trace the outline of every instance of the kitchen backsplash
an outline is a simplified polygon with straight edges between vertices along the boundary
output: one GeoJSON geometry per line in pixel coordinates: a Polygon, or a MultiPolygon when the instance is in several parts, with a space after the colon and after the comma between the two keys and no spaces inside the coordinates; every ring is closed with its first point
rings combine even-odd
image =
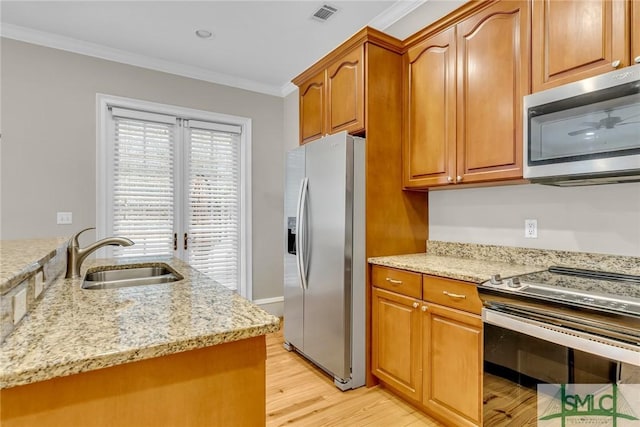
{"type": "Polygon", "coordinates": [[[461,258],[502,262],[515,264],[539,266],[545,268],[553,265],[560,266],[567,266],[586,269],[640,275],[640,257],[622,256],[592,253],[528,248],[468,243],[461,243],[427,240],[427,254],[431,255],[446,256],[461,258]]]}

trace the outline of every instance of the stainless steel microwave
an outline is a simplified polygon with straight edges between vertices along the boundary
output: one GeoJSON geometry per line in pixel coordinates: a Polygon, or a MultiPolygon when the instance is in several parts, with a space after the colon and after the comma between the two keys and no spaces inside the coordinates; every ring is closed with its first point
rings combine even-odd
{"type": "Polygon", "coordinates": [[[523,176],[533,182],[563,186],[569,186],[629,182],[640,182],[640,64],[529,95],[524,97],[523,119],[524,143],[523,176]]]}

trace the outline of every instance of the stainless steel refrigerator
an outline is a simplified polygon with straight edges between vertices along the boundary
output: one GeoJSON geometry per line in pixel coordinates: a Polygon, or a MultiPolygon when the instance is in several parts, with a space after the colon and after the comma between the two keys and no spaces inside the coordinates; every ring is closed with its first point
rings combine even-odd
{"type": "Polygon", "coordinates": [[[341,132],[304,145],[288,152],[286,162],[285,207],[284,314],[284,327],[285,349],[296,351],[334,377],[334,382],[338,388],[345,390],[362,386],[365,382],[365,202],[364,139],[353,137],[341,132]]]}

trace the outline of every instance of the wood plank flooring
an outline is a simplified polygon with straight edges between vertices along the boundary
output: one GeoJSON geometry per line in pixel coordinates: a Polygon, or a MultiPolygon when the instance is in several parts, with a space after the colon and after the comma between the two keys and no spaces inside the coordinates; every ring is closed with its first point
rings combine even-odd
{"type": "Polygon", "coordinates": [[[345,392],[341,392],[335,387],[331,378],[295,353],[285,351],[282,346],[283,340],[282,330],[276,333],[267,335],[266,392],[267,427],[288,426],[400,427],[438,427],[442,425],[403,401],[384,388],[378,387],[369,388],[363,387],[345,392]]]}

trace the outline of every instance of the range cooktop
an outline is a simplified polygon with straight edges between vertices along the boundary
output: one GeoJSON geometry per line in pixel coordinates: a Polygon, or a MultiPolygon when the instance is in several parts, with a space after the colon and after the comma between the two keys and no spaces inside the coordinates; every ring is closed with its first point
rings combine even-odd
{"type": "Polygon", "coordinates": [[[555,266],[543,271],[502,279],[499,274],[492,276],[490,280],[481,284],[478,288],[482,298],[483,291],[490,290],[511,294],[575,305],[624,314],[640,316],[640,276],[555,266]]]}

